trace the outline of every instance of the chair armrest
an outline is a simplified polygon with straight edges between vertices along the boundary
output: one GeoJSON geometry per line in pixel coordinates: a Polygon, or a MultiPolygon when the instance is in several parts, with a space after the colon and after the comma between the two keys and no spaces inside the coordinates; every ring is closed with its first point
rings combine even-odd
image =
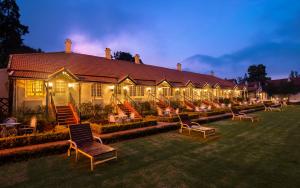
{"type": "Polygon", "coordinates": [[[240,112],[239,111],[239,115],[246,115],[246,113],[240,112]]]}
{"type": "Polygon", "coordinates": [[[98,140],[102,145],[103,143],[100,137],[94,136],[92,137],[96,140],[98,140]]]}
{"type": "Polygon", "coordinates": [[[192,122],[190,123],[198,126],[201,126],[199,123],[195,122],[192,122]]]}
{"type": "Polygon", "coordinates": [[[181,127],[185,127],[189,129],[192,128],[187,124],[182,123],[181,126],[181,127]]]}
{"type": "Polygon", "coordinates": [[[70,140],[67,141],[69,142],[72,147],[72,144],[75,148],[76,149],[77,149],[77,145],[74,141],[70,140]]]}

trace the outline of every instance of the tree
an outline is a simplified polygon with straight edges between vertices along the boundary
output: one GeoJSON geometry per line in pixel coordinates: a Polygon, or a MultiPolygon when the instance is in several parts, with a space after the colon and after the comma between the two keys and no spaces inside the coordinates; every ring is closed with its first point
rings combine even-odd
{"type": "Polygon", "coordinates": [[[118,51],[114,53],[113,57],[114,59],[127,61],[134,62],[134,57],[128,52],[126,52],[118,51]]]}
{"type": "MultiPolygon", "coordinates": [[[[131,53],[127,52],[118,51],[114,53],[113,58],[117,60],[121,60],[128,61],[134,63],[135,60],[134,59],[133,55],[131,53]]],[[[143,62],[140,58],[140,64],[143,64],[143,62]]]]}
{"type": "Polygon", "coordinates": [[[294,71],[292,70],[289,76],[289,78],[296,78],[300,77],[300,76],[297,71],[294,71]]]}
{"type": "Polygon", "coordinates": [[[271,78],[267,77],[266,68],[263,64],[258,64],[260,65],[253,65],[249,66],[248,71],[248,81],[251,82],[256,82],[265,83],[266,80],[271,80],[269,79],[271,78]]]}
{"type": "Polygon", "coordinates": [[[1,0],[0,3],[0,68],[7,67],[8,59],[10,54],[15,53],[22,53],[41,52],[41,50],[40,49],[36,50],[23,44],[23,41],[22,36],[28,33],[29,33],[28,26],[26,26],[20,23],[20,17],[19,8],[15,0],[1,0]]]}

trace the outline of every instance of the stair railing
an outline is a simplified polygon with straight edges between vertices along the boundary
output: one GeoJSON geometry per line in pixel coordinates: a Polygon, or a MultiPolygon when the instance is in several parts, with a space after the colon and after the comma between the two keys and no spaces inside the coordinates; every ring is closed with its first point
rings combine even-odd
{"type": "Polygon", "coordinates": [[[125,94],[125,101],[129,102],[132,107],[134,107],[137,112],[142,115],[142,110],[141,106],[136,103],[136,101],[135,101],[127,94],[125,94]]]}
{"type": "Polygon", "coordinates": [[[164,95],[160,94],[160,99],[161,97],[160,101],[164,101],[162,102],[167,103],[168,106],[171,106],[171,104],[170,100],[166,97],[164,95]]]}
{"type": "Polygon", "coordinates": [[[80,111],[78,106],[76,102],[71,93],[69,93],[69,103],[72,110],[74,116],[78,124],[80,121],[80,111]]]}
{"type": "Polygon", "coordinates": [[[118,104],[122,104],[122,103],[115,93],[113,93],[111,97],[110,102],[114,109],[115,109],[115,113],[116,112],[118,108],[118,104]]]}
{"type": "Polygon", "coordinates": [[[57,110],[53,97],[52,93],[50,91],[50,98],[51,108],[57,122],[57,110]]]}

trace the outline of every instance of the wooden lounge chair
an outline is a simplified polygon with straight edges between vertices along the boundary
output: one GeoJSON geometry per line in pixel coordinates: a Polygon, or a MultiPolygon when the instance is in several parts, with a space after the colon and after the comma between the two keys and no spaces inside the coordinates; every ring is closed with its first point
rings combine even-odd
{"type": "Polygon", "coordinates": [[[89,158],[90,158],[91,164],[91,171],[93,171],[94,165],[100,164],[110,160],[117,159],[117,150],[107,145],[104,145],[101,139],[92,135],[92,132],[89,124],[80,124],[76,125],[70,125],[69,128],[70,138],[69,143],[70,141],[70,146],[68,150],[68,155],[69,157],[71,153],[71,149],[74,149],[76,154],[76,162],[78,159],[78,153],[80,153],[89,158]]]}
{"type": "Polygon", "coordinates": [[[281,106],[279,105],[270,105],[263,103],[265,110],[266,111],[282,111],[281,106]]]}
{"type": "Polygon", "coordinates": [[[259,121],[259,120],[258,116],[254,115],[250,115],[236,110],[234,110],[231,108],[230,108],[232,115],[232,120],[238,119],[241,120],[251,120],[253,124],[254,121],[259,121]]]}
{"type": "Polygon", "coordinates": [[[189,132],[190,135],[191,133],[191,131],[199,132],[203,133],[205,139],[208,136],[215,135],[216,133],[216,129],[214,128],[202,126],[199,123],[190,121],[187,114],[182,115],[184,114],[179,115],[178,113],[179,122],[181,126],[179,130],[179,133],[182,133],[183,131],[183,129],[187,129],[189,132]]]}
{"type": "Polygon", "coordinates": [[[232,120],[237,120],[235,119],[241,120],[243,115],[245,114],[240,114],[239,111],[235,110],[230,107],[228,108],[230,109],[232,116],[232,120]]]}

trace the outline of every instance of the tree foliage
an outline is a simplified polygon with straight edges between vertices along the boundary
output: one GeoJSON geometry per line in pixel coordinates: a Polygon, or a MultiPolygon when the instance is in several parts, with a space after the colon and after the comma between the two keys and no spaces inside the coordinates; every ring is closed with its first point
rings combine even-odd
{"type": "Polygon", "coordinates": [[[256,82],[265,83],[265,81],[270,80],[270,77],[267,77],[266,66],[262,64],[258,64],[260,65],[253,65],[249,66],[248,71],[248,76],[247,80],[250,82],[256,82]]]}
{"type": "Polygon", "coordinates": [[[292,70],[289,76],[289,78],[296,78],[300,77],[300,76],[297,71],[294,71],[292,70]]]}
{"type": "Polygon", "coordinates": [[[126,52],[118,51],[114,53],[113,58],[117,60],[122,60],[127,61],[134,62],[134,58],[132,54],[128,52],[126,52]]]}
{"type": "MultiPolygon", "coordinates": [[[[134,57],[131,53],[127,52],[118,51],[114,53],[113,58],[117,60],[121,60],[128,61],[134,63],[135,59],[134,61],[134,57]]],[[[143,62],[140,58],[140,63],[143,64],[143,62]]]]}
{"type": "Polygon", "coordinates": [[[281,80],[279,84],[272,84],[272,82],[266,85],[265,88],[266,92],[271,96],[278,94],[283,95],[296,94],[300,92],[300,88],[296,86],[295,81],[296,80],[292,80],[288,79],[289,80],[283,79],[285,80],[281,80]]]}
{"type": "Polygon", "coordinates": [[[0,3],[0,68],[6,67],[8,62],[8,58],[10,54],[15,53],[22,53],[41,52],[41,50],[40,49],[36,50],[23,44],[23,41],[22,36],[28,33],[29,33],[28,26],[26,26],[20,23],[20,17],[19,8],[15,0],[1,0],[0,3]]]}

